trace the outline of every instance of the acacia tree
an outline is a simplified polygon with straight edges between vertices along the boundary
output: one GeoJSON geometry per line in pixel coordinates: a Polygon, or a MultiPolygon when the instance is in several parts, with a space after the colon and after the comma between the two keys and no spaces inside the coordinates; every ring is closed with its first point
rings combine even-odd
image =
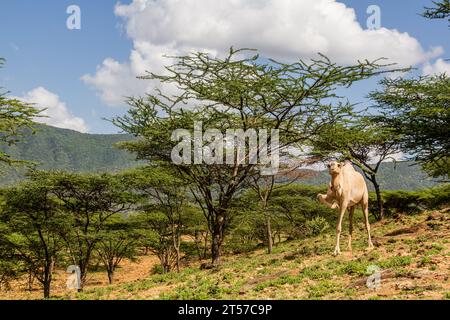
{"type": "Polygon", "coordinates": [[[5,222],[0,219],[0,288],[4,287],[9,289],[10,285],[10,281],[16,278],[20,274],[22,270],[20,261],[17,256],[14,252],[14,248],[10,245],[10,241],[8,239],[10,232],[8,226],[5,222]]]}
{"type": "Polygon", "coordinates": [[[159,258],[162,273],[167,273],[172,271],[177,265],[177,254],[174,248],[171,230],[171,226],[167,216],[164,212],[158,211],[156,207],[148,208],[132,216],[132,220],[139,235],[140,239],[140,244],[159,258]]]}
{"type": "MultiPolygon", "coordinates": [[[[180,271],[180,262],[181,256],[180,249],[183,224],[183,212],[187,203],[187,188],[184,181],[176,177],[174,174],[173,168],[160,166],[158,167],[146,167],[134,169],[124,173],[129,186],[137,193],[142,201],[141,209],[145,211],[163,213],[166,218],[162,218],[157,215],[155,216],[158,223],[154,224],[150,223],[150,225],[159,226],[153,229],[165,238],[170,238],[171,245],[175,255],[175,265],[178,272],[180,271]]],[[[167,272],[172,268],[170,263],[163,264],[167,272]]],[[[147,215],[147,219],[152,218],[147,215]]],[[[165,262],[169,259],[163,259],[165,262]]]]}
{"type": "Polygon", "coordinates": [[[107,272],[109,284],[113,284],[114,276],[116,270],[120,263],[125,259],[135,260],[137,255],[137,248],[139,241],[138,233],[134,230],[134,226],[128,219],[118,216],[106,222],[104,230],[100,233],[100,239],[96,247],[96,251],[107,272]]]}
{"type": "Polygon", "coordinates": [[[410,158],[420,163],[431,176],[449,178],[450,172],[450,142],[448,138],[450,134],[450,77],[443,74],[434,76],[421,77],[417,79],[385,79],[381,82],[382,88],[371,93],[370,97],[376,102],[379,114],[373,116],[372,120],[377,126],[382,127],[399,136],[400,145],[410,158]]]}
{"type": "Polygon", "coordinates": [[[380,186],[377,180],[377,175],[381,164],[385,161],[390,159],[396,161],[393,156],[397,154],[401,151],[399,141],[399,137],[391,130],[377,125],[370,122],[369,118],[361,117],[355,118],[351,121],[342,122],[328,127],[319,135],[313,139],[313,149],[311,153],[315,156],[319,156],[325,159],[334,158],[338,158],[342,160],[349,160],[361,170],[365,176],[373,185],[376,195],[378,212],[373,214],[377,220],[381,220],[384,215],[384,210],[380,186]]]}
{"type": "Polygon", "coordinates": [[[425,11],[422,15],[427,18],[432,19],[444,19],[448,18],[449,24],[449,28],[450,26],[450,0],[443,0],[441,1],[433,1],[434,7],[427,7],[426,6],[425,11]]]}
{"type": "MultiPolygon", "coordinates": [[[[173,164],[171,154],[177,143],[171,139],[173,131],[183,128],[192,134],[196,121],[203,121],[203,134],[206,128],[214,128],[224,136],[228,130],[279,130],[280,149],[302,144],[313,135],[317,134],[324,125],[331,123],[349,111],[349,105],[338,98],[334,92],[337,86],[350,86],[353,82],[370,77],[381,72],[379,62],[361,62],[352,66],[338,66],[321,54],[318,59],[287,64],[272,60],[264,64],[257,55],[247,56],[253,51],[232,49],[225,58],[213,57],[205,53],[196,53],[174,58],[175,63],[167,68],[166,75],[149,74],[142,79],[154,79],[177,88],[179,93],[172,95],[159,91],[155,94],[149,94],[145,97],[131,98],[127,101],[131,108],[127,115],[113,119],[114,123],[123,130],[141,139],[121,145],[136,154],[140,160],[158,161],[174,165],[182,178],[192,185],[192,193],[205,214],[212,236],[212,265],[219,264],[224,236],[232,217],[232,211],[228,209],[233,199],[244,186],[247,179],[258,172],[258,166],[234,157],[227,165],[222,161],[210,164],[200,162],[173,164]],[[191,109],[186,108],[186,104],[191,104],[191,109]]],[[[202,152],[203,145],[194,151],[194,157],[202,152]]],[[[223,153],[217,152],[219,160],[224,160],[223,153]]],[[[259,149],[256,154],[261,155],[263,150],[259,149]]],[[[187,142],[196,142],[195,137],[187,142]]]]}
{"type": "Polygon", "coordinates": [[[6,223],[7,228],[6,245],[12,252],[11,258],[21,264],[25,270],[31,271],[32,275],[43,285],[44,298],[49,298],[51,293],[51,285],[55,264],[57,260],[64,252],[64,243],[61,237],[61,232],[68,229],[67,220],[54,198],[52,196],[48,187],[35,182],[26,182],[23,185],[3,190],[2,193],[5,199],[2,205],[1,216],[2,221],[6,223]]]}
{"type": "Polygon", "coordinates": [[[36,171],[29,174],[32,181],[48,187],[51,194],[59,201],[61,208],[66,214],[70,228],[61,230],[61,236],[65,244],[72,263],[80,268],[80,276],[81,282],[79,291],[82,291],[87,279],[88,268],[96,246],[102,238],[102,232],[105,227],[105,223],[115,215],[127,211],[136,199],[128,192],[127,187],[119,177],[108,174],[80,174],[61,172],[52,172],[36,171]]]}
{"type": "Polygon", "coordinates": [[[260,207],[264,216],[265,224],[265,229],[268,254],[272,253],[274,239],[272,229],[272,210],[269,210],[269,202],[274,191],[281,187],[285,187],[303,177],[309,176],[309,173],[298,170],[301,165],[305,165],[308,161],[303,161],[300,163],[296,163],[293,165],[284,164],[279,173],[272,175],[267,175],[257,174],[252,176],[248,181],[248,185],[256,194],[259,200],[260,207]],[[280,182],[282,179],[284,184],[276,185],[276,182],[280,182]]]}
{"type": "MultiPolygon", "coordinates": [[[[36,109],[31,105],[20,101],[16,99],[11,99],[7,97],[5,92],[0,92],[0,146],[3,145],[10,146],[16,144],[23,134],[25,128],[31,128],[33,124],[33,119],[39,115],[40,111],[36,109]]],[[[21,161],[14,159],[4,151],[0,150],[0,162],[9,165],[20,163],[21,161]]],[[[4,59],[0,58],[0,69],[4,63],[4,59]]]]}

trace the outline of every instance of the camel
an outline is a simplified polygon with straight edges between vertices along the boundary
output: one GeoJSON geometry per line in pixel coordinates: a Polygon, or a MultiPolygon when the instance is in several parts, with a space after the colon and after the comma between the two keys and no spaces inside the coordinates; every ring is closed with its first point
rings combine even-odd
{"type": "Polygon", "coordinates": [[[374,248],[371,238],[371,234],[369,221],[368,202],[368,191],[366,183],[362,175],[354,169],[350,162],[340,163],[336,162],[332,162],[327,167],[332,179],[326,195],[320,193],[318,196],[319,201],[333,209],[339,208],[339,218],[336,230],[336,245],[334,253],[335,256],[340,254],[340,239],[342,228],[342,223],[346,210],[349,209],[349,235],[348,250],[352,251],[353,216],[356,205],[361,205],[364,213],[366,230],[368,234],[368,250],[374,248]]]}

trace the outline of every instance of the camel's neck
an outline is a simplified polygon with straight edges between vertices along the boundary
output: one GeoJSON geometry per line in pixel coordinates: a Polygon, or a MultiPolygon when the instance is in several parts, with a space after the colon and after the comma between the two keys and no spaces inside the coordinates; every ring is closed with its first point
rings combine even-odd
{"type": "Polygon", "coordinates": [[[339,174],[335,174],[331,176],[331,184],[333,188],[334,192],[335,191],[339,188],[340,184],[341,180],[340,182],[341,175],[339,174]]]}

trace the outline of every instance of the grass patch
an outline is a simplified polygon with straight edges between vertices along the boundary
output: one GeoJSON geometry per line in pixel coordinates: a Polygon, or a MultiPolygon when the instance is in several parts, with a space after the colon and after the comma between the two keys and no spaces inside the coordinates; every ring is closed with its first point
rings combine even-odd
{"type": "Polygon", "coordinates": [[[367,275],[367,270],[370,265],[372,265],[372,263],[367,261],[355,260],[356,261],[351,261],[346,264],[338,270],[338,274],[342,274],[355,275],[362,276],[367,275]]]}
{"type": "Polygon", "coordinates": [[[164,293],[160,295],[160,299],[165,300],[198,300],[221,299],[225,295],[232,292],[232,290],[220,285],[220,281],[215,279],[211,279],[199,277],[196,277],[196,279],[188,281],[187,283],[176,288],[175,292],[171,293],[164,293]]]}
{"type": "Polygon", "coordinates": [[[285,276],[281,276],[280,278],[267,281],[261,283],[256,286],[254,290],[256,291],[260,291],[266,288],[271,287],[278,287],[286,285],[291,285],[300,283],[302,281],[302,277],[300,276],[287,275],[285,276]]]}
{"type": "Polygon", "coordinates": [[[411,264],[412,262],[412,257],[410,256],[394,256],[396,257],[392,257],[380,263],[380,267],[385,268],[394,268],[407,266],[411,264]]]}
{"type": "Polygon", "coordinates": [[[314,280],[318,280],[331,279],[333,274],[328,270],[326,270],[319,265],[312,265],[314,266],[307,267],[303,269],[300,273],[301,276],[307,278],[314,280]]]}
{"type": "Polygon", "coordinates": [[[331,294],[338,292],[342,292],[342,288],[336,283],[331,281],[322,281],[319,283],[315,285],[311,286],[307,288],[308,296],[309,299],[320,299],[331,294]]]}

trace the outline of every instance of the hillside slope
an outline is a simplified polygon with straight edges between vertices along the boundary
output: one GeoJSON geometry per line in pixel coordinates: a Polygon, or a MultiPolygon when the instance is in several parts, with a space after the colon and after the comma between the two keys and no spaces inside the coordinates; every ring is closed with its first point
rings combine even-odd
{"type": "MultiPolygon", "coordinates": [[[[346,244],[346,228],[344,228],[342,245],[343,253],[340,257],[331,256],[334,246],[334,230],[316,237],[280,243],[275,246],[273,254],[269,255],[261,249],[245,254],[233,254],[229,252],[223,257],[223,265],[217,270],[200,270],[201,261],[185,261],[181,273],[170,273],[165,275],[151,274],[152,267],[158,264],[158,260],[153,256],[143,256],[133,263],[127,261],[121,264],[116,276],[117,283],[111,286],[107,285],[106,273],[102,271],[90,273],[86,291],[82,293],[69,292],[65,288],[66,274],[60,269],[55,276],[53,295],[59,299],[236,299],[429,299],[450,299],[450,215],[448,210],[428,212],[412,216],[401,216],[395,220],[390,219],[372,224],[373,237],[376,248],[372,251],[366,252],[366,236],[360,215],[355,226],[355,235],[353,243],[353,255],[344,249],[346,244]],[[369,276],[368,268],[372,266],[379,268],[381,275],[379,287],[370,289],[365,285],[369,276]]],[[[12,291],[0,293],[0,299],[40,299],[42,294],[36,284],[33,292],[24,291],[26,279],[14,285],[12,291]]]]}
{"type": "MultiPolygon", "coordinates": [[[[377,178],[382,190],[405,190],[412,191],[432,187],[437,184],[436,179],[431,178],[423,171],[419,165],[415,165],[414,162],[404,161],[406,162],[399,162],[395,163],[391,162],[382,163],[379,170],[379,173],[377,178]]],[[[304,184],[317,185],[321,185],[329,183],[330,179],[328,172],[322,171],[317,173],[318,174],[301,182],[304,184]]],[[[368,187],[370,190],[374,190],[372,184],[368,181],[368,187]]]]}
{"type": "MultiPolygon", "coordinates": [[[[223,266],[218,270],[199,270],[197,264],[179,274],[155,275],[145,280],[109,287],[90,290],[75,297],[79,299],[247,299],[437,299],[450,298],[450,217],[448,212],[434,212],[415,216],[404,216],[397,220],[389,220],[373,224],[373,230],[376,249],[366,253],[366,237],[362,222],[359,222],[353,254],[344,251],[343,256],[335,257],[331,255],[335,240],[333,232],[310,239],[282,243],[276,247],[273,255],[267,255],[262,249],[246,255],[228,255],[224,260],[223,266]],[[379,289],[369,289],[366,285],[370,265],[381,269],[381,280],[379,289]]],[[[341,246],[347,245],[344,240],[341,246]]]]}
{"type": "MultiPolygon", "coordinates": [[[[16,145],[11,147],[0,147],[5,150],[15,158],[37,162],[40,169],[64,170],[76,172],[97,172],[114,171],[129,167],[136,166],[136,162],[134,156],[123,150],[117,149],[114,144],[121,141],[126,141],[132,139],[130,135],[116,134],[104,134],[100,135],[89,134],[85,134],[70,130],[57,128],[45,125],[36,125],[37,132],[33,135],[29,135],[16,145]]],[[[5,176],[1,177],[1,184],[9,184],[19,181],[23,176],[24,169],[16,169],[2,168],[7,172],[5,176]]]]}

